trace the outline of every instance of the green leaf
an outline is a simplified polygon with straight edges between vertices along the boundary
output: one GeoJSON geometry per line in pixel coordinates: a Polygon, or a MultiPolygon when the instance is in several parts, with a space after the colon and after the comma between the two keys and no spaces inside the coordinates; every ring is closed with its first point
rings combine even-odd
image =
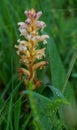
{"type": "MultiPolygon", "coordinates": [[[[37,130],[41,129],[39,130],[51,130],[52,128],[56,128],[58,124],[57,121],[58,120],[57,113],[56,113],[58,108],[60,104],[66,104],[67,102],[64,97],[62,98],[54,98],[50,99],[37,93],[32,91],[26,90],[25,92],[24,90],[22,94],[25,95],[23,94],[28,94],[29,98],[32,111],[33,115],[33,124],[35,125],[35,129],[37,130]],[[55,123],[56,120],[56,125],[55,123]]],[[[59,122],[60,124],[61,119],[59,122]]],[[[30,85],[32,85],[31,83],[30,85]]],[[[51,93],[51,90],[50,91],[51,93]]]]}
{"type": "MultiPolygon", "coordinates": [[[[51,76],[52,85],[60,89],[61,91],[63,89],[63,85],[64,85],[66,79],[66,75],[63,64],[62,63],[57,50],[56,47],[55,43],[54,43],[52,38],[50,38],[46,41],[48,41],[47,48],[49,56],[49,64],[51,76]]],[[[66,88],[65,93],[64,93],[67,98],[72,102],[74,102],[75,101],[73,88],[71,87],[69,83],[68,84],[66,88]]]]}
{"type": "Polygon", "coordinates": [[[76,110],[75,108],[70,105],[72,104],[64,104],[66,105],[62,105],[59,109],[59,114],[60,118],[62,121],[64,125],[67,129],[68,130],[76,130],[74,129],[77,125],[76,126],[77,123],[77,118],[76,120],[77,115],[76,110]]]}
{"type": "Polygon", "coordinates": [[[64,96],[60,90],[55,87],[54,87],[50,85],[48,85],[48,86],[53,93],[53,97],[56,98],[64,98],[64,96]]]}
{"type": "Polygon", "coordinates": [[[15,106],[14,115],[14,126],[15,130],[19,130],[19,122],[20,118],[21,106],[21,97],[20,97],[17,102],[15,106]]]}
{"type": "MultiPolygon", "coordinates": [[[[60,120],[65,128],[69,129],[70,130],[70,128],[73,128],[76,124],[76,114],[75,116],[76,112],[75,108],[72,107],[70,103],[69,103],[61,92],[61,91],[54,87],[50,85],[46,85],[48,86],[44,89],[43,94],[49,98],[55,103],[52,104],[56,105],[53,107],[57,108],[56,111],[57,109],[60,118],[60,120]],[[50,95],[50,92],[51,90],[52,95],[50,95]],[[47,92],[47,95],[44,93],[47,92]],[[49,89],[47,88],[50,88],[50,90],[49,92],[49,89]]],[[[58,121],[59,119],[57,119],[57,123],[58,121]]]]}
{"type": "Polygon", "coordinates": [[[11,121],[12,119],[11,120],[12,116],[12,96],[11,96],[9,104],[8,114],[7,119],[7,123],[6,130],[9,130],[10,128],[11,121]]]}
{"type": "Polygon", "coordinates": [[[49,99],[37,93],[30,91],[24,91],[23,94],[29,94],[29,98],[32,110],[34,119],[33,122],[33,123],[35,126],[36,130],[40,130],[38,129],[43,130],[50,130],[52,127],[52,120],[51,122],[52,118],[53,108],[52,101],[49,99]]]}

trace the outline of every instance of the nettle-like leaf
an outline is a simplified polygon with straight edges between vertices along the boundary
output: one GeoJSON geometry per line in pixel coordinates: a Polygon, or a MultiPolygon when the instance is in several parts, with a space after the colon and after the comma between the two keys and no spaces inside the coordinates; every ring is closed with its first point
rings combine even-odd
{"type": "Polygon", "coordinates": [[[53,89],[52,91],[54,91],[54,97],[48,98],[50,97],[46,97],[42,95],[32,91],[27,90],[22,92],[24,93],[22,94],[28,94],[29,98],[32,111],[33,115],[33,122],[35,126],[35,129],[38,130],[48,130],[55,129],[60,130],[62,129],[63,125],[62,121],[58,118],[57,111],[60,105],[62,104],[66,104],[68,103],[65,99],[61,94],[62,93],[58,91],[58,93],[56,89],[56,91],[54,89],[56,88],[52,87],[49,87],[53,89]],[[60,96],[59,98],[57,94],[56,96],[56,92],[57,92],[60,96]],[[61,129],[59,129],[60,127],[61,129]]]}
{"type": "MultiPolygon", "coordinates": [[[[55,115],[56,113],[55,122],[56,125],[56,122],[60,123],[60,125],[58,124],[61,129],[62,127],[66,128],[66,130],[70,129],[69,128],[69,126],[72,126],[74,124],[76,124],[74,122],[74,113],[73,113],[71,105],[64,96],[59,89],[55,88],[55,87],[48,84],[49,85],[45,85],[47,86],[43,89],[42,94],[50,99],[52,99],[50,100],[54,103],[52,104],[55,104],[54,108],[56,108],[56,112],[55,115]],[[70,118],[67,122],[68,117],[69,119],[69,113],[71,118],[72,116],[73,118],[72,117],[71,121],[70,120],[70,118]],[[68,123],[71,122],[71,124],[72,125],[68,125],[70,124],[68,123]],[[68,112],[71,110],[72,113],[68,112]],[[67,117],[66,114],[66,113],[68,113],[67,117]],[[57,116],[58,113],[58,118],[57,116]]],[[[52,126],[56,128],[54,129],[59,129],[55,127],[57,126],[55,125],[56,126],[52,126]]],[[[60,128],[59,130],[61,130],[60,128]]]]}

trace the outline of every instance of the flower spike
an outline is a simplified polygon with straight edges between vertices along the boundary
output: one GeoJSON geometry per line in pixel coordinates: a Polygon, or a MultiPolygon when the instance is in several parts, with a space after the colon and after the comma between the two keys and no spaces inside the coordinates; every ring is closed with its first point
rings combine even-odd
{"type": "Polygon", "coordinates": [[[40,49],[38,49],[38,46],[40,46],[40,42],[44,42],[42,43],[45,44],[47,43],[46,39],[50,37],[47,35],[39,35],[39,31],[44,29],[46,26],[46,25],[43,21],[39,21],[40,16],[41,18],[42,13],[41,11],[37,12],[33,9],[32,9],[28,11],[25,11],[25,15],[27,16],[27,20],[26,18],[25,22],[20,22],[18,23],[20,34],[20,36],[24,36],[24,40],[22,40],[18,39],[18,45],[15,45],[15,47],[17,50],[17,55],[19,55],[20,63],[25,66],[18,69],[19,76],[19,79],[22,79],[23,75],[25,76],[24,83],[27,85],[30,80],[32,80],[34,84],[34,88],[33,89],[38,87],[39,85],[40,87],[41,81],[37,80],[36,75],[36,70],[39,69],[43,69],[46,65],[47,63],[48,65],[48,62],[43,60],[43,59],[45,56],[45,49],[46,49],[45,47],[40,49]]]}

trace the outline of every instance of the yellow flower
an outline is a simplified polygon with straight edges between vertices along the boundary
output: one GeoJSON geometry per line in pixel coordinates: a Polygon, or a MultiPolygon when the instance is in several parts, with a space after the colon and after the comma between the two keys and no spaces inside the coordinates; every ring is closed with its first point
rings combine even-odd
{"type": "Polygon", "coordinates": [[[41,11],[37,12],[33,9],[32,9],[28,11],[25,11],[25,15],[27,16],[27,20],[26,18],[25,22],[19,22],[18,24],[19,26],[20,36],[24,36],[24,40],[20,40],[19,38],[18,43],[20,44],[16,45],[15,44],[15,48],[17,48],[17,54],[18,54],[20,59],[20,63],[24,65],[24,68],[19,68],[18,71],[20,80],[23,76],[24,75],[26,76],[24,80],[24,83],[27,85],[30,80],[32,80],[34,84],[34,88],[33,89],[38,87],[40,85],[41,81],[38,81],[36,78],[36,71],[37,69],[41,69],[45,67],[48,62],[47,61],[43,61],[42,58],[45,57],[45,49],[46,49],[45,47],[40,49],[38,49],[38,45],[40,45],[40,42],[44,42],[42,43],[45,44],[47,43],[46,39],[50,37],[47,35],[39,35],[39,31],[42,31],[46,26],[46,24],[42,21],[40,21],[38,20],[42,14],[42,12],[41,11]]]}

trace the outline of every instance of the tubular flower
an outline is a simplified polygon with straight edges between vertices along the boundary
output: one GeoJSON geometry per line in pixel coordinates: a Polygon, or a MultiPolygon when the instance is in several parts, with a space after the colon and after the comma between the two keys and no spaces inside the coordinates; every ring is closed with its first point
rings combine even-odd
{"type": "Polygon", "coordinates": [[[32,80],[34,84],[35,89],[36,88],[40,85],[41,81],[36,80],[36,71],[37,69],[41,69],[45,67],[48,62],[46,61],[42,61],[43,57],[45,57],[45,49],[46,49],[45,47],[40,49],[39,48],[40,42],[44,42],[42,43],[45,44],[47,43],[46,39],[50,37],[47,35],[39,35],[39,31],[44,29],[46,26],[46,24],[42,21],[40,21],[38,20],[42,14],[42,12],[40,11],[36,13],[37,12],[33,9],[32,9],[28,11],[25,11],[25,15],[27,16],[27,20],[26,18],[25,22],[19,22],[18,24],[19,26],[20,36],[23,36],[24,38],[24,40],[20,40],[19,38],[18,43],[20,44],[16,45],[15,44],[15,48],[17,48],[17,55],[19,55],[20,61],[20,63],[24,65],[24,68],[19,68],[18,71],[20,80],[24,74],[25,77],[24,82],[27,85],[30,79],[31,80],[32,80]]]}

